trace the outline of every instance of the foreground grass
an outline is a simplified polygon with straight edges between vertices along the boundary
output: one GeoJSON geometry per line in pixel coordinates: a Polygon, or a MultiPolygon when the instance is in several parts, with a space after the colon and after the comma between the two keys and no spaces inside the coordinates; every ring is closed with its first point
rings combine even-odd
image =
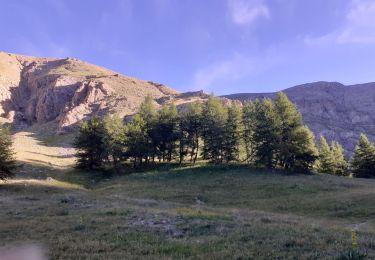
{"type": "Polygon", "coordinates": [[[106,177],[100,180],[78,173],[66,173],[60,174],[50,171],[51,176],[63,177],[64,181],[33,181],[32,185],[24,181],[15,181],[0,185],[0,243],[4,245],[18,242],[43,244],[48,250],[51,259],[173,259],[177,258],[210,259],[335,259],[351,248],[351,229],[358,230],[359,250],[367,254],[368,259],[375,258],[375,182],[371,180],[352,179],[329,176],[305,175],[292,175],[280,172],[271,172],[247,168],[242,166],[222,167],[205,166],[201,167],[169,168],[115,177],[106,177]],[[77,181],[80,185],[66,184],[77,181]]]}

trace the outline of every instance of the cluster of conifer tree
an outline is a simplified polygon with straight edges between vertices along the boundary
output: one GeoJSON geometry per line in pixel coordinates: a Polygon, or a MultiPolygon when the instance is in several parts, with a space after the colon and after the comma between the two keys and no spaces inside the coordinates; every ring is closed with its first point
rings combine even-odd
{"type": "Polygon", "coordinates": [[[3,180],[8,178],[12,176],[13,175],[13,171],[15,167],[15,162],[13,154],[14,154],[12,148],[12,141],[10,132],[8,128],[2,125],[0,125],[0,180],[3,180]]]}
{"type": "Polygon", "coordinates": [[[198,159],[204,160],[217,164],[237,162],[245,163],[260,167],[275,168],[305,171],[316,169],[320,172],[337,175],[349,175],[349,167],[354,176],[363,177],[370,177],[375,175],[372,171],[375,167],[375,149],[365,136],[361,136],[355,152],[350,164],[346,158],[344,150],[340,144],[334,141],[330,146],[322,136],[320,146],[316,147],[314,134],[303,124],[303,118],[294,105],[284,93],[279,93],[275,100],[265,99],[246,103],[241,107],[235,101],[225,105],[220,99],[211,94],[206,103],[192,103],[180,111],[172,104],[163,106],[160,110],[156,108],[151,97],[147,97],[141,106],[139,112],[127,123],[117,116],[108,116],[103,119],[93,118],[81,125],[78,137],[74,140],[78,158],[77,167],[91,169],[100,169],[111,163],[115,169],[120,169],[124,162],[131,162],[134,167],[161,162],[190,162],[194,164],[198,159]]]}

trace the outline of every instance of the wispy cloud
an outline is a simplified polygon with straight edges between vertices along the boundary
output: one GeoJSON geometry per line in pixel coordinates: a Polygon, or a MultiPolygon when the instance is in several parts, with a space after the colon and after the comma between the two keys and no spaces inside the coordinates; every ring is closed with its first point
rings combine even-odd
{"type": "Polygon", "coordinates": [[[270,48],[258,55],[254,55],[236,52],[232,56],[225,60],[215,62],[199,69],[195,73],[193,77],[193,82],[188,88],[198,90],[202,89],[207,91],[214,90],[228,92],[227,90],[219,89],[223,82],[233,86],[233,84],[247,78],[251,78],[281,63],[286,58],[280,54],[278,48],[270,48]]]}
{"type": "Polygon", "coordinates": [[[227,60],[216,62],[206,67],[200,69],[196,72],[194,76],[193,87],[196,89],[202,89],[206,90],[211,87],[215,83],[221,80],[232,81],[240,78],[246,74],[250,73],[254,68],[254,60],[243,57],[237,53],[234,56],[227,60]]]}
{"type": "Polygon", "coordinates": [[[263,0],[228,0],[228,4],[230,12],[231,17],[233,22],[238,25],[246,25],[251,24],[258,19],[262,18],[266,19],[270,19],[270,12],[268,7],[263,0]]]}
{"type": "Polygon", "coordinates": [[[341,44],[353,43],[360,44],[371,44],[375,43],[375,1],[371,0],[352,0],[350,4],[347,12],[345,16],[343,25],[336,30],[328,34],[318,37],[313,37],[309,36],[305,37],[305,43],[309,45],[319,45],[330,44],[334,43],[341,44]]]}

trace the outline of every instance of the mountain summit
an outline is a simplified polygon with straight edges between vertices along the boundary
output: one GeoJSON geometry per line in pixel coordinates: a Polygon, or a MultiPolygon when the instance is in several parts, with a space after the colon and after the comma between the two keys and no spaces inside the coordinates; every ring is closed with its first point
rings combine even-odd
{"type": "MultiPolygon", "coordinates": [[[[110,113],[118,113],[121,117],[136,113],[146,95],[151,95],[158,104],[173,103],[180,105],[195,101],[205,101],[208,96],[204,91],[180,93],[164,85],[125,76],[104,68],[72,58],[59,59],[30,57],[0,52],[0,121],[12,122],[16,129],[26,127],[35,124],[42,124],[50,122],[56,123],[57,131],[61,133],[73,128],[82,120],[93,115],[101,116],[110,113]]],[[[294,103],[302,114],[306,123],[318,137],[322,134],[329,140],[336,140],[343,144],[347,151],[353,151],[357,139],[360,133],[366,133],[370,139],[375,140],[375,83],[371,83],[346,86],[336,82],[316,82],[293,87],[283,90],[294,103]]],[[[220,97],[227,103],[231,100],[243,102],[257,98],[274,98],[277,93],[240,93],[220,97]]]]}
{"type": "MultiPolygon", "coordinates": [[[[329,140],[335,140],[343,144],[346,150],[350,152],[354,150],[355,145],[360,133],[364,133],[373,140],[375,140],[375,83],[371,83],[346,86],[337,82],[315,82],[301,85],[286,89],[283,92],[295,103],[302,114],[305,122],[313,131],[318,139],[321,134],[329,140]]],[[[276,93],[259,93],[255,94],[249,93],[226,95],[226,98],[244,101],[259,98],[270,98],[272,99],[276,97],[276,93]]]]}
{"type": "Polygon", "coordinates": [[[87,116],[96,115],[101,115],[111,112],[117,112],[122,116],[135,113],[146,95],[150,95],[156,99],[178,94],[174,90],[161,84],[127,77],[106,69],[72,58],[59,59],[49,58],[40,58],[17,55],[0,52],[0,115],[4,121],[12,122],[17,125],[30,125],[36,123],[40,124],[52,121],[57,121],[59,131],[63,131],[75,125],[87,116]]]}

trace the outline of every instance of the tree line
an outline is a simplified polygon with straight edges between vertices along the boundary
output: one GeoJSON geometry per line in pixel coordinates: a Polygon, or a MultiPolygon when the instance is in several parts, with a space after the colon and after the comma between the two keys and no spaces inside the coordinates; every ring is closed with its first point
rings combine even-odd
{"type": "MultiPolygon", "coordinates": [[[[206,103],[193,102],[180,111],[172,104],[157,109],[151,97],[146,97],[140,108],[139,112],[126,123],[119,116],[111,115],[101,118],[95,117],[83,123],[75,140],[74,145],[77,150],[77,167],[90,170],[102,170],[111,166],[117,171],[122,169],[123,165],[131,163],[134,168],[164,162],[188,162],[194,164],[199,160],[204,160],[215,164],[244,163],[258,167],[274,168],[298,171],[315,171],[335,175],[371,178],[375,176],[375,148],[365,135],[361,134],[352,157],[348,159],[343,148],[339,143],[334,141],[330,145],[322,135],[317,146],[314,135],[303,123],[303,119],[296,107],[284,93],[279,93],[275,101],[269,99],[257,100],[248,102],[241,106],[234,102],[224,105],[220,99],[211,94],[206,103]]],[[[0,125],[0,180],[11,177],[16,166],[12,144],[11,134],[8,128],[0,125]]]]}
{"type": "Polygon", "coordinates": [[[12,139],[10,131],[8,127],[4,125],[0,125],[0,180],[4,180],[13,176],[14,174],[14,169],[16,168],[16,164],[14,156],[14,152],[12,146],[12,139]]]}
{"type": "Polygon", "coordinates": [[[314,134],[304,125],[302,116],[294,105],[284,93],[279,93],[274,101],[270,99],[256,100],[248,102],[241,106],[234,102],[224,105],[220,99],[211,94],[206,103],[193,102],[179,112],[174,104],[164,105],[161,109],[157,109],[152,98],[148,96],[141,105],[139,111],[127,124],[118,116],[112,115],[101,118],[95,117],[82,124],[74,144],[77,150],[77,167],[90,170],[102,169],[110,165],[116,170],[120,170],[125,163],[131,163],[133,167],[138,167],[165,162],[189,162],[194,164],[199,160],[204,160],[215,164],[244,163],[259,167],[274,168],[298,171],[310,171],[315,170],[322,173],[345,176],[351,174],[355,177],[375,177],[375,148],[363,133],[360,137],[353,156],[350,160],[346,159],[344,148],[337,142],[327,143],[324,137],[320,137],[320,144],[316,146],[314,134]]]}

